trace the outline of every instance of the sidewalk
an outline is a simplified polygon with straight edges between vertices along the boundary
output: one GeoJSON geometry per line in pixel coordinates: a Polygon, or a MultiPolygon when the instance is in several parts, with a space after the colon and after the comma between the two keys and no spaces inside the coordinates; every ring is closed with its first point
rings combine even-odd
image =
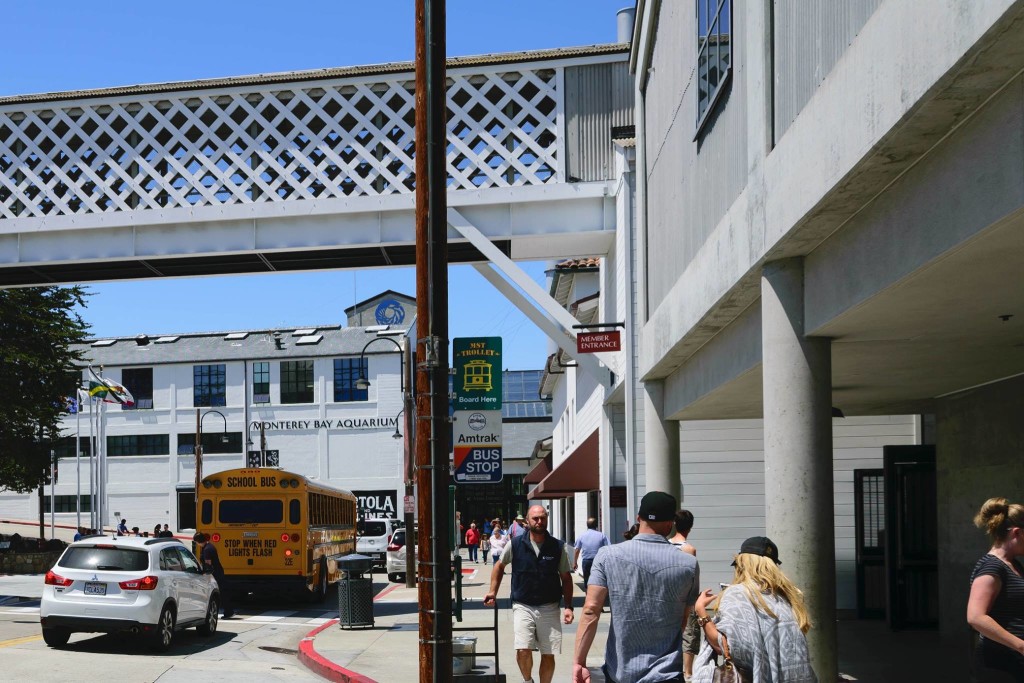
{"type": "MultiPolygon", "coordinates": [[[[357,683],[406,683],[419,679],[418,608],[417,591],[402,584],[393,584],[378,595],[374,604],[375,627],[364,629],[342,630],[334,620],[308,634],[300,645],[300,661],[329,680],[357,683]]],[[[464,575],[463,592],[464,598],[463,621],[453,623],[455,627],[479,626],[490,627],[494,621],[494,609],[483,606],[483,598],[488,590],[492,566],[468,563],[462,566],[473,573],[464,575]]],[[[507,572],[499,593],[498,632],[498,648],[500,669],[509,683],[519,683],[522,679],[515,661],[511,612],[509,605],[510,580],[507,572]]],[[[575,622],[563,628],[562,654],[556,656],[555,680],[567,680],[570,672],[576,629],[583,603],[582,578],[574,574],[576,582],[574,594],[575,622]]],[[[594,683],[603,683],[604,679],[600,672],[610,617],[606,612],[602,617],[588,661],[594,683]]],[[[477,636],[477,652],[494,652],[492,631],[476,632],[455,632],[455,636],[477,636]]],[[[539,655],[534,656],[534,679],[538,679],[539,655]]],[[[478,667],[485,658],[479,658],[478,667]]]]}

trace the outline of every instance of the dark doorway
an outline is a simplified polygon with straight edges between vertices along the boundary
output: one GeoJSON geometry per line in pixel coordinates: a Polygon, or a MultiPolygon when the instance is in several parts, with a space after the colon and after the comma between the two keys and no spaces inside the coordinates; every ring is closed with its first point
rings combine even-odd
{"type": "Polygon", "coordinates": [[[854,471],[855,499],[855,545],[857,612],[858,619],[884,619],[886,614],[885,531],[884,469],[860,469],[854,471]]]}
{"type": "Polygon", "coordinates": [[[456,484],[456,510],[460,511],[463,526],[468,529],[470,522],[475,522],[480,526],[484,520],[499,517],[503,520],[507,527],[517,514],[526,514],[527,499],[524,493],[523,474],[511,475],[506,474],[502,482],[491,484],[456,484]]]}
{"type": "Polygon", "coordinates": [[[938,625],[938,574],[937,509],[935,446],[884,446],[885,545],[887,620],[890,628],[931,627],[938,625]]]}
{"type": "Polygon", "coordinates": [[[196,524],[196,513],[195,488],[177,489],[177,529],[197,529],[196,524]]]}

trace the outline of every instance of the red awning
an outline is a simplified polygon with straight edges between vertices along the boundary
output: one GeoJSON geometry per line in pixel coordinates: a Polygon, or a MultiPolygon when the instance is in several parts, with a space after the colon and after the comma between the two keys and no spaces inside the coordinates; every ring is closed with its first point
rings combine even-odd
{"type": "Polygon", "coordinates": [[[599,488],[599,429],[590,434],[576,449],[547,475],[527,497],[536,499],[549,498],[563,498],[578,492],[592,491],[599,488]]]}
{"type": "Polygon", "coordinates": [[[538,462],[524,478],[524,484],[539,484],[551,471],[551,466],[552,456],[549,454],[538,462]]]}

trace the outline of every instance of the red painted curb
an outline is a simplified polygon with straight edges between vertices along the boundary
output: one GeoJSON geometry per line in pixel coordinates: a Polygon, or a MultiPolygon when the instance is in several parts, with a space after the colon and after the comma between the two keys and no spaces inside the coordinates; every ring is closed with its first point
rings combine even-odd
{"type": "Polygon", "coordinates": [[[339,623],[339,619],[334,619],[318,627],[309,633],[300,641],[298,658],[305,666],[319,675],[331,681],[342,683],[377,683],[376,681],[360,674],[348,670],[328,660],[317,653],[313,645],[315,636],[322,631],[339,623]]]}
{"type": "MultiPolygon", "coordinates": [[[[316,652],[313,643],[316,636],[321,632],[339,623],[339,619],[334,619],[318,627],[309,633],[300,641],[298,658],[305,666],[319,675],[329,680],[344,683],[377,683],[375,680],[344,668],[325,658],[316,652]]],[[[391,584],[373,597],[374,602],[398,588],[401,584],[391,584]]]]}

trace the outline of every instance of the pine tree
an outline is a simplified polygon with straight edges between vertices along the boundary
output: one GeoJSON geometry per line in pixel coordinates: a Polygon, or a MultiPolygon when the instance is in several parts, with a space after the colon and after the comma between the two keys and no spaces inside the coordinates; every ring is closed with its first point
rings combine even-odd
{"type": "Polygon", "coordinates": [[[67,410],[66,398],[74,396],[80,380],[81,351],[71,347],[84,341],[89,326],[81,319],[77,309],[84,307],[86,294],[80,286],[68,287],[16,288],[0,290],[0,491],[27,492],[49,482],[50,452],[54,442],[60,437],[59,420],[67,410]]]}

